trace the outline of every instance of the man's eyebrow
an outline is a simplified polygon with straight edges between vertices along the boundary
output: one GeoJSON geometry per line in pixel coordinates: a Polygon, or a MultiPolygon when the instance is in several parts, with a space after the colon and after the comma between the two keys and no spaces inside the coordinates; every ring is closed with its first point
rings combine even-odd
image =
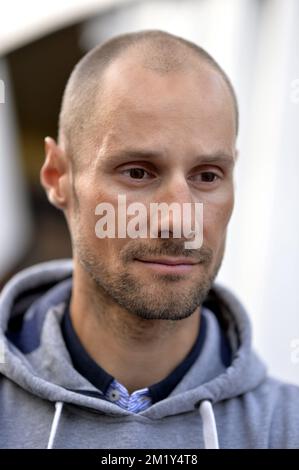
{"type": "Polygon", "coordinates": [[[131,148],[133,149],[122,149],[118,151],[114,151],[106,155],[105,160],[110,163],[121,163],[121,161],[131,160],[139,160],[141,159],[150,160],[152,159],[155,160],[160,158],[164,156],[161,152],[152,150],[131,148]]]}
{"type": "MultiPolygon", "coordinates": [[[[130,148],[126,149],[121,149],[121,150],[112,152],[106,156],[105,161],[111,163],[109,164],[117,163],[121,164],[122,161],[133,160],[158,160],[162,158],[165,159],[163,152],[158,151],[143,149],[130,148]]],[[[220,164],[233,165],[235,162],[234,156],[225,152],[219,151],[214,153],[208,154],[199,154],[195,156],[196,164],[220,164]]]]}
{"type": "Polygon", "coordinates": [[[202,154],[197,156],[198,161],[199,160],[200,164],[215,164],[220,163],[228,165],[232,165],[235,163],[235,159],[233,155],[223,152],[218,152],[214,154],[202,154]]]}

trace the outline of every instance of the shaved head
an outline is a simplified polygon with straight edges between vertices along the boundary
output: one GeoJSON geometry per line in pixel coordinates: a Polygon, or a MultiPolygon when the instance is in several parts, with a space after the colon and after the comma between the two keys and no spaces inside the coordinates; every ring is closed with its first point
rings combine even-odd
{"type": "MultiPolygon", "coordinates": [[[[63,98],[59,121],[59,142],[74,163],[79,155],[90,146],[94,145],[99,138],[101,115],[105,114],[105,102],[101,100],[104,90],[107,85],[104,79],[105,73],[111,64],[116,62],[120,59],[127,57],[131,58],[135,63],[160,75],[180,72],[193,74],[207,66],[218,74],[223,80],[231,97],[235,118],[236,135],[238,131],[238,107],[235,92],[227,75],[212,57],[203,49],[195,44],[184,39],[162,31],[151,30],[134,33],[130,33],[118,36],[95,48],[85,55],[75,67],[68,81],[63,98]]],[[[120,83],[122,79],[120,71],[119,78],[120,83]]]]}

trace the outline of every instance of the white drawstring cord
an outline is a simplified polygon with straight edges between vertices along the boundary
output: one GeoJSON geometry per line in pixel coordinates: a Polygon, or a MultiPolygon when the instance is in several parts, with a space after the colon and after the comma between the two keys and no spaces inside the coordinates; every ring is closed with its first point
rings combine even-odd
{"type": "Polygon", "coordinates": [[[55,412],[52,424],[49,438],[48,442],[47,449],[52,449],[53,447],[54,441],[57,431],[57,430],[61,415],[63,406],[63,402],[56,402],[55,405],[55,412]]]}
{"type": "MultiPolygon", "coordinates": [[[[199,412],[201,416],[203,424],[203,433],[204,443],[205,449],[219,449],[218,435],[216,425],[215,418],[212,405],[209,400],[205,400],[201,402],[199,408],[199,412]]],[[[55,402],[55,412],[51,428],[47,449],[52,449],[60,420],[63,407],[63,402],[55,402]]]]}
{"type": "Polygon", "coordinates": [[[205,449],[219,449],[218,437],[216,425],[215,418],[212,405],[209,400],[205,400],[201,402],[199,408],[199,412],[201,416],[203,424],[203,433],[204,443],[205,449]]]}

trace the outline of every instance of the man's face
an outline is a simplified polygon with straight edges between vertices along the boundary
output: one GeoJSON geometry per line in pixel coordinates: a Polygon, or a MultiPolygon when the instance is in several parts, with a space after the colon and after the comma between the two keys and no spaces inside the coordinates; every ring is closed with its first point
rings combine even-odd
{"type": "Polygon", "coordinates": [[[181,319],[190,316],[203,301],[220,266],[223,257],[227,225],[233,208],[233,169],[235,157],[235,120],[232,99],[222,78],[208,66],[202,66],[201,70],[172,72],[163,75],[144,68],[131,58],[123,58],[110,65],[104,76],[104,86],[99,99],[97,113],[99,118],[98,131],[94,147],[86,146],[86,151],[77,156],[79,162],[74,177],[74,202],[68,214],[73,242],[75,259],[95,283],[99,292],[136,315],[150,319],[181,319]],[[173,238],[170,231],[169,238],[96,238],[95,226],[99,217],[95,215],[95,207],[102,202],[113,204],[117,221],[118,194],[126,195],[127,205],[138,201],[149,208],[150,203],[203,203],[203,246],[193,251],[184,247],[185,238],[173,238]],[[178,259],[185,262],[183,266],[165,266],[164,261],[173,263],[178,259]]]}

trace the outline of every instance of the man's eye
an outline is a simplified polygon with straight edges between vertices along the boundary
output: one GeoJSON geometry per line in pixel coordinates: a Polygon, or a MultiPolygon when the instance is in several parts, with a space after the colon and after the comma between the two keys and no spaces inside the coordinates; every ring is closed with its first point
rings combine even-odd
{"type": "Polygon", "coordinates": [[[150,175],[147,171],[142,168],[135,167],[133,168],[127,169],[122,172],[127,175],[131,178],[140,180],[148,178],[150,175]]]}
{"type": "Polygon", "coordinates": [[[202,172],[201,175],[201,179],[203,182],[207,182],[210,183],[215,181],[218,177],[218,175],[213,172],[202,172]]]}
{"type": "Polygon", "coordinates": [[[191,177],[192,180],[202,183],[212,183],[219,179],[219,176],[215,173],[211,171],[205,171],[200,173],[199,173],[192,176],[191,177]]]}

